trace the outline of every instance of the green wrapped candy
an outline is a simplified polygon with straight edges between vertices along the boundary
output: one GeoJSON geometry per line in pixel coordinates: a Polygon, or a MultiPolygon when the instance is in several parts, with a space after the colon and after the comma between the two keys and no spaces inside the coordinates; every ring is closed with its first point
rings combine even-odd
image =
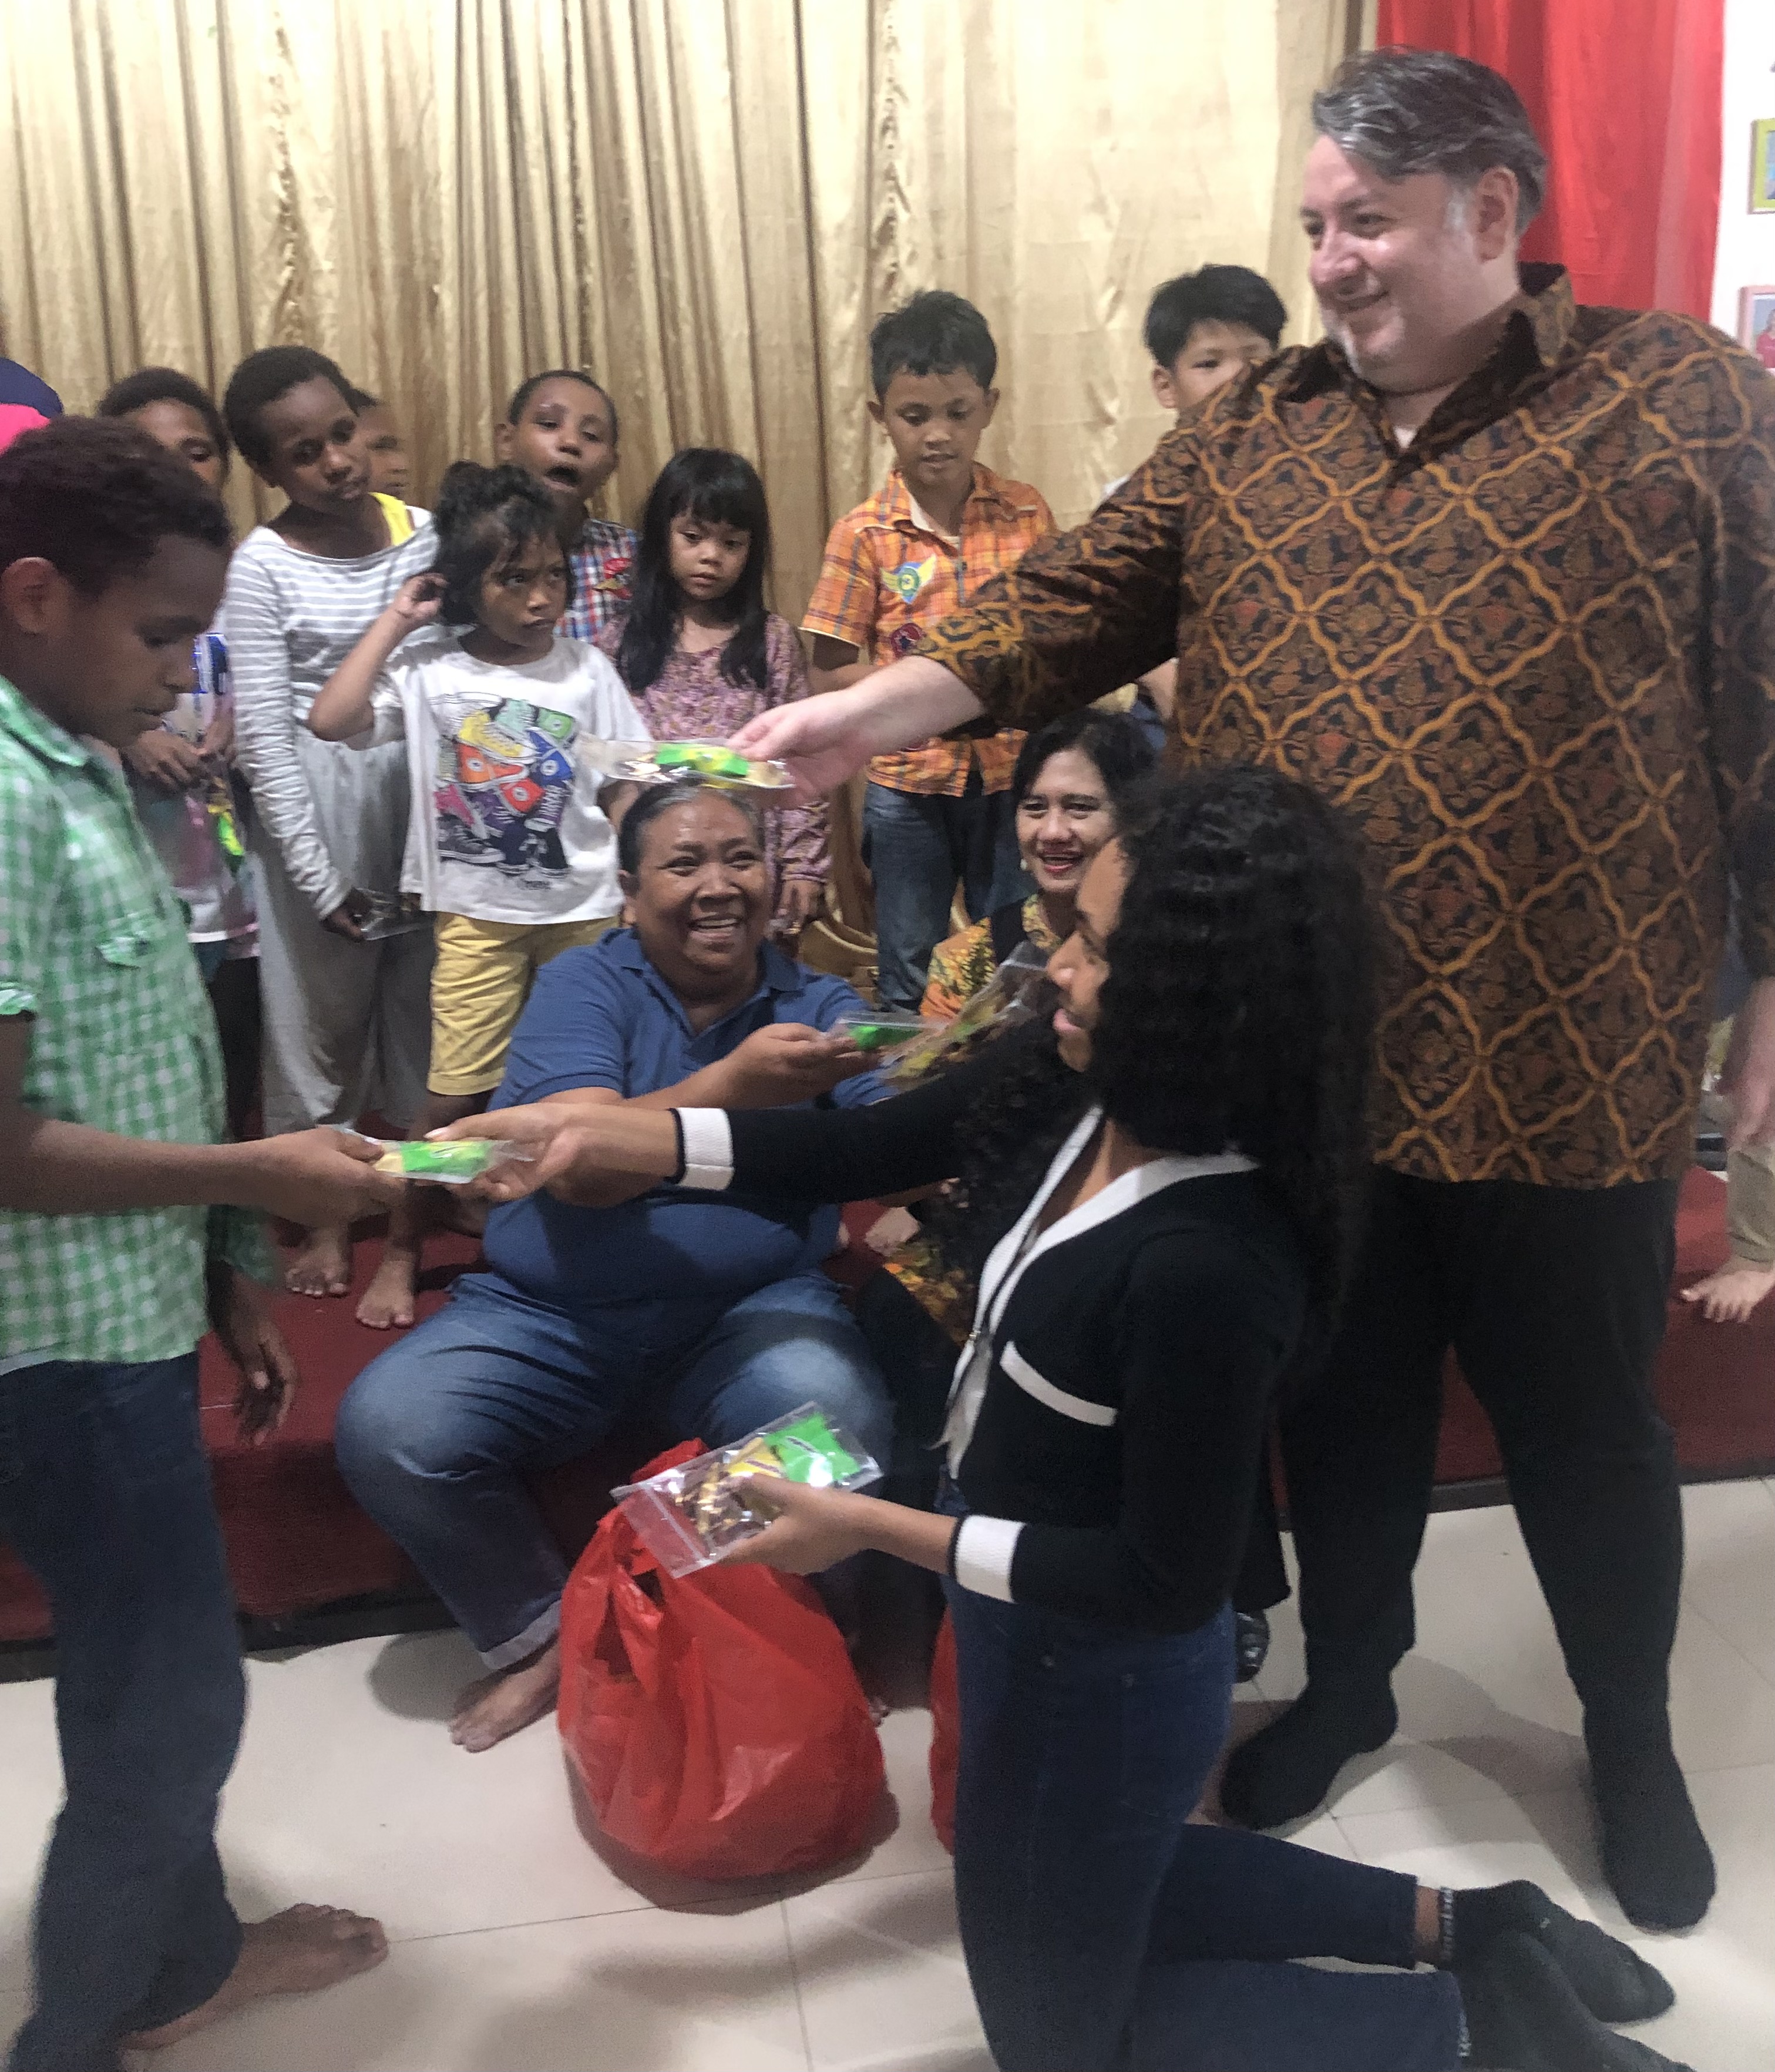
{"type": "Polygon", "coordinates": [[[824,1414],[816,1412],[770,1433],[764,1442],[780,1463],[786,1479],[820,1487],[838,1486],[858,1472],[861,1464],[840,1443],[824,1414]]]}
{"type": "Polygon", "coordinates": [[[710,776],[744,781],[752,774],[749,759],[738,752],[709,744],[688,742],[662,743],[655,750],[655,763],[660,770],[687,770],[710,776]]]}
{"type": "Polygon", "coordinates": [[[463,1139],[438,1141],[419,1140],[390,1144],[376,1162],[376,1170],[406,1177],[466,1182],[479,1177],[499,1156],[507,1155],[504,1146],[488,1139],[463,1139]]]}
{"type": "Polygon", "coordinates": [[[857,1047],[867,1053],[892,1048],[926,1033],[935,1025],[910,1018],[858,1022],[845,1025],[844,1034],[857,1047]]]}

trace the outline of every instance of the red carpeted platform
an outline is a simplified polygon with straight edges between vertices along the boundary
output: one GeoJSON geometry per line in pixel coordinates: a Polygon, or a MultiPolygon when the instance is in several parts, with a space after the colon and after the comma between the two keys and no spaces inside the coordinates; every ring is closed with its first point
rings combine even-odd
{"type": "MultiPolygon", "coordinates": [[[[409,1563],[357,1507],[334,1468],[331,1439],[336,1407],[351,1379],[389,1340],[356,1324],[351,1301],[283,1300],[281,1320],[301,1364],[305,1383],[284,1430],[265,1448],[243,1447],[233,1435],[232,1373],[212,1343],[203,1349],[204,1429],[213,1456],[216,1490],[241,1610],[255,1619],[280,1620],[346,1600],[384,1594],[418,1596],[422,1587],[409,1563]]],[[[1687,1475],[1769,1472],[1775,1460],[1775,1305],[1767,1303],[1747,1326],[1709,1326],[1674,1297],[1658,1390],[1687,1475]]],[[[577,1552],[608,1503],[608,1491],[651,1451],[645,1436],[631,1433],[537,1480],[538,1494],[566,1547],[577,1552]]],[[[1439,1482],[1451,1486],[1498,1476],[1499,1463],[1484,1416],[1458,1376],[1451,1376],[1439,1464],[1439,1482]]],[[[1713,1175],[1696,1170],[1686,1184],[1678,1226],[1678,1285],[1709,1271],[1725,1256],[1724,1185],[1713,1175]]],[[[46,1609],[33,1581],[8,1551],[0,1546],[0,1642],[40,1638],[48,1630],[46,1609]]],[[[421,1309],[425,1314],[444,1301],[449,1281],[475,1256],[471,1241],[446,1238],[435,1242],[421,1309]]],[[[853,1285],[864,1259],[855,1251],[833,1262],[836,1276],[853,1285]]],[[[380,1247],[360,1246],[358,1289],[367,1282],[380,1247]]]]}

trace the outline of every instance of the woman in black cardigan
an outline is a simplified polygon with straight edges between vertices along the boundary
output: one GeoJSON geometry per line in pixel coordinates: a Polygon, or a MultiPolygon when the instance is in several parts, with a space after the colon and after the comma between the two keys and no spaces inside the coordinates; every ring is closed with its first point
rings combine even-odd
{"type": "Polygon", "coordinates": [[[532,1167],[499,1169],[490,1192],[546,1186],[570,1198],[606,1200],[660,1183],[852,1199],[957,1178],[942,1243],[980,1276],[975,1330],[959,1362],[945,1434],[949,1473],[939,1515],[791,1483],[772,1493],[779,1522],[736,1556],[806,1573],[870,1548],[946,1575],[957,1645],[962,1737],[955,1823],[958,1904],[970,1975],[996,2060],[1008,2072],[1165,2067],[1197,2072],[1442,2072],[1466,2062],[1520,2072],[1645,2072],[1666,2062],[1600,2025],[1662,2011],[1669,1988],[1623,1946],[1559,1911],[1531,1885],[1448,1893],[1262,1836],[1189,1822],[1226,1733],[1233,1665],[1228,1591],[1249,1513],[1272,1392],[1322,1344],[1350,1260],[1368,1153],[1363,1120],[1373,1032],[1371,922],[1357,856],[1336,818],[1306,789],[1269,773],[1223,768],[1171,783],[1095,861],[1080,894],[1079,927],[1049,966],[1059,1001],[1051,1026],[1011,1038],[918,1092],[862,1111],[664,1112],[560,1104],[472,1118],[453,1133],[518,1137],[540,1154],[532,1167]],[[1289,1961],[1317,1955],[1396,1970],[1332,1973],[1289,1961]]]}

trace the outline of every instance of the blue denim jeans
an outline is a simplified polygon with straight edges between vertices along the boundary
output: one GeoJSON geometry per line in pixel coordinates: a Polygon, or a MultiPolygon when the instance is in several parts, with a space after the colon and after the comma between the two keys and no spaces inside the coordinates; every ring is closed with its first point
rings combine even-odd
{"type": "Polygon", "coordinates": [[[931,952],[951,932],[951,906],[959,884],[970,919],[977,920],[1029,891],[1016,845],[1015,800],[1010,789],[986,795],[976,768],[961,797],[902,792],[870,782],[866,787],[861,838],[862,855],[874,882],[879,1001],[894,1009],[915,1013],[922,998],[931,952]]]}
{"type": "Polygon", "coordinates": [[[211,1997],[233,1968],[241,1928],[227,1897],[213,1836],[219,1793],[233,1762],[244,1714],[244,1687],[232,1597],[199,1429],[195,1354],[137,1366],[51,1363],[0,1375],[0,1532],[39,1580],[51,1604],[57,1654],[56,1714],[66,1794],[45,1862],[35,1921],[35,2007],[12,2048],[13,2072],[113,2072],[121,2034],[170,2022],[211,1997]]]}
{"type": "Polygon", "coordinates": [[[1341,1860],[1262,1835],[1189,1823],[1226,1733],[1233,1667],[1230,1608],[1190,1634],[1167,1637],[1098,1628],[1073,1618],[978,1596],[947,1586],[956,1642],[960,1725],[955,1852],[960,1928],[971,1980],[995,2063],[1005,2072],[1450,2072],[1459,2062],[1463,2022],[1457,1988],[1448,1974],[1411,1975],[1416,1885],[1409,1877],[1341,1860]],[[1329,1973],[1288,1960],[1314,1955],[1401,1968],[1396,1975],[1329,1973]]]}
{"type": "Polygon", "coordinates": [[[807,1401],[817,1402],[885,1465],[891,1457],[894,1416],[884,1385],[836,1285],[818,1271],[776,1282],[713,1315],[687,1302],[680,1342],[639,1353],[614,1318],[602,1333],[595,1311],[577,1318],[529,1299],[495,1274],[462,1279],[447,1305],[364,1370],[344,1398],[335,1430],[339,1466],[361,1505],[407,1552],[492,1668],[520,1662],[554,1635],[568,1565],[521,1478],[524,1471],[573,1459],[610,1429],[627,1408],[645,1396],[680,1437],[725,1445],[807,1401]]]}

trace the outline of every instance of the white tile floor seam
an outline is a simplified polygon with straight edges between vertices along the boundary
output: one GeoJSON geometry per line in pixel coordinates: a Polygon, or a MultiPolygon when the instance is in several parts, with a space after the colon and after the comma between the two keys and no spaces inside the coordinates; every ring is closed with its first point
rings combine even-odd
{"type": "MultiPolygon", "coordinates": [[[[639,1892],[595,1855],[576,1827],[559,1741],[546,1726],[479,1758],[452,1749],[442,1727],[451,1694],[476,1665],[457,1634],[360,1642],[250,1665],[253,1712],[222,1823],[222,1847],[237,1902],[254,1914],[302,1897],[331,1899],[383,1914],[395,1945],[388,1964],[330,1995],[269,2005],[158,2058],[155,2072],[991,2072],[959,1950],[950,1862],[929,1823],[928,1715],[898,1712],[881,1734],[898,1824],[867,1856],[828,1877],[784,1880],[736,1893],[666,1881],[639,1892]]],[[[1533,1876],[1563,1902],[1625,1932],[1598,1866],[1574,1700],[1511,1515],[1495,1509],[1433,1518],[1418,1577],[1420,1646],[1399,1671],[1400,1737],[1348,1769],[1329,1807],[1294,1832],[1302,1844],[1443,1882],[1533,1876]]],[[[1690,1555],[1673,1675],[1677,1740],[1721,1868],[1721,1893],[1706,1924],[1688,1937],[1632,1937],[1672,1978],[1678,2007],[1635,2034],[1703,2072],[1775,2071],[1775,1481],[1704,1485],[1684,1492],[1690,1555]]],[[[60,1790],[47,1684],[0,1684],[0,1765],[9,1799],[0,1832],[0,2050],[27,2009],[26,1924],[38,1856],[60,1790]]],[[[1298,1622],[1285,1606],[1263,1676],[1239,1695],[1242,1726],[1288,1699],[1301,1680],[1298,1622]]]]}

